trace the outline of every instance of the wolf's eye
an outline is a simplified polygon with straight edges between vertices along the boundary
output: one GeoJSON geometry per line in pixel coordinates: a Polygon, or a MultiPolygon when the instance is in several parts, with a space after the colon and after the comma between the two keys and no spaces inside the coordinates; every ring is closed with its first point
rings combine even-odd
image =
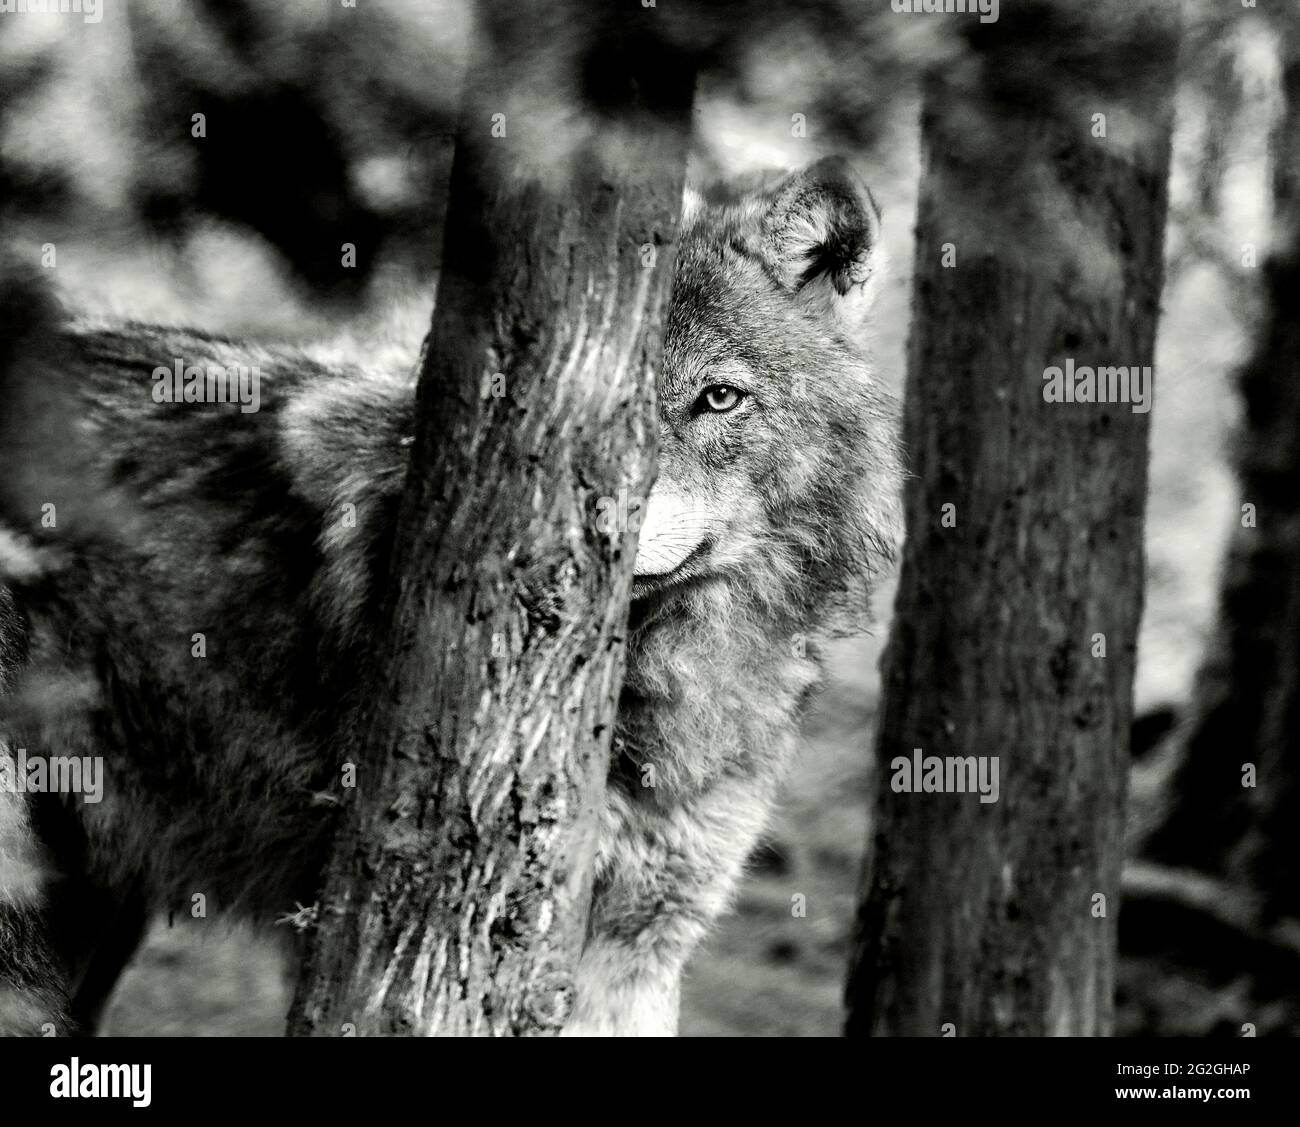
{"type": "Polygon", "coordinates": [[[739,404],[745,393],[733,386],[720,384],[708,387],[701,394],[697,403],[697,409],[710,411],[716,413],[725,413],[731,411],[739,404]]]}

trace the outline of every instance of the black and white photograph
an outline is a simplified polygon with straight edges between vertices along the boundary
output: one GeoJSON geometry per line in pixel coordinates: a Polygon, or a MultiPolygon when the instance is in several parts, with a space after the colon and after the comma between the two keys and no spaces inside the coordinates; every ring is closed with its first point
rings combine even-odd
{"type": "MultiPolygon", "coordinates": [[[[868,1083],[919,1085],[916,1108],[949,1097],[934,1060],[987,1071],[996,1061],[1082,1107],[1261,1103],[1277,1045],[1300,1034],[1300,216],[1300,4],[1271,0],[0,0],[0,1035],[30,1041],[13,1065],[37,1107],[182,1106],[226,1060],[302,1078],[341,1067],[352,1039],[386,1039],[416,1069],[418,1038],[586,1038],[586,1048],[521,1046],[510,1061],[602,1061],[601,1040],[641,1038],[634,1071],[675,1057],[667,1038],[872,1041],[843,1059],[868,1083]]],[[[746,1053],[747,1088],[770,1066],[746,1053]]]]}

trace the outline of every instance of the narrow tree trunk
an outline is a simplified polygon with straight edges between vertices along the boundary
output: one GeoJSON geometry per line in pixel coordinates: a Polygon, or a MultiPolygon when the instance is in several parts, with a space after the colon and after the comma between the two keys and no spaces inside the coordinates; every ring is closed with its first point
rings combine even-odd
{"type": "Polygon", "coordinates": [[[343,818],[289,1024],[295,1034],[517,1034],[555,1032],[572,1005],[572,973],[585,928],[594,833],[623,666],[623,639],[636,535],[597,522],[599,500],[646,495],[654,469],[653,385],[684,174],[692,84],[688,70],[655,35],[655,12],[636,8],[608,17],[597,4],[556,3],[514,12],[504,0],[484,5],[486,32],[470,77],[452,180],[439,296],[419,387],[417,432],[397,530],[386,619],[374,631],[374,658],[346,757],[359,760],[359,786],[343,818]]]}
{"type": "Polygon", "coordinates": [[[1151,366],[1161,281],[1175,42],[1173,31],[1148,15],[1103,24],[1083,8],[1035,4],[972,34],[972,56],[929,85],[922,126],[924,155],[904,436],[914,472],[905,496],[908,528],[893,630],[883,664],[884,702],[878,745],[878,807],[868,850],[858,942],[848,988],[849,1034],[1102,1034],[1110,1029],[1134,655],[1142,602],[1148,416],[1126,403],[1047,402],[1048,366],[1151,366]],[[997,800],[983,803],[977,793],[907,793],[899,756],[911,762],[915,748],[927,756],[984,757],[999,764],[997,800]]]}
{"type": "Polygon", "coordinates": [[[1238,376],[1245,416],[1237,442],[1237,472],[1243,509],[1226,557],[1218,623],[1197,679],[1193,714],[1170,795],[1174,805],[1143,851],[1166,864],[1199,869],[1254,886],[1270,916],[1300,916],[1300,884],[1294,876],[1300,848],[1300,20],[1290,13],[1279,17],[1285,108],[1272,141],[1274,196],[1273,230],[1264,267],[1264,314],[1256,352],[1238,376]]]}

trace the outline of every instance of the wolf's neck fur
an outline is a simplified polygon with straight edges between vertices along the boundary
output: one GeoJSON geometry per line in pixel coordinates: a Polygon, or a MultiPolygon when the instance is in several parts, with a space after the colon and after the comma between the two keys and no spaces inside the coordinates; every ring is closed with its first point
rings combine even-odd
{"type": "Polygon", "coordinates": [[[799,630],[798,616],[772,607],[722,578],[668,594],[656,605],[635,610],[618,728],[623,760],[616,775],[642,788],[658,787],[663,797],[677,799],[720,777],[737,774],[752,775],[778,770],[781,752],[797,726],[800,702],[820,673],[799,630]]]}

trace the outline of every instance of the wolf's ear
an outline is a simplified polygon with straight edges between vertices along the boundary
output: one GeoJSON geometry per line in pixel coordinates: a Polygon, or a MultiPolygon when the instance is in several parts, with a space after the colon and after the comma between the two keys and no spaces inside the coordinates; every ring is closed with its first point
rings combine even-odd
{"type": "Polygon", "coordinates": [[[854,323],[871,307],[883,269],[883,255],[880,245],[880,213],[869,190],[843,158],[829,157],[793,174],[765,193],[761,223],[761,251],[766,269],[782,287],[847,322],[854,323]]]}

